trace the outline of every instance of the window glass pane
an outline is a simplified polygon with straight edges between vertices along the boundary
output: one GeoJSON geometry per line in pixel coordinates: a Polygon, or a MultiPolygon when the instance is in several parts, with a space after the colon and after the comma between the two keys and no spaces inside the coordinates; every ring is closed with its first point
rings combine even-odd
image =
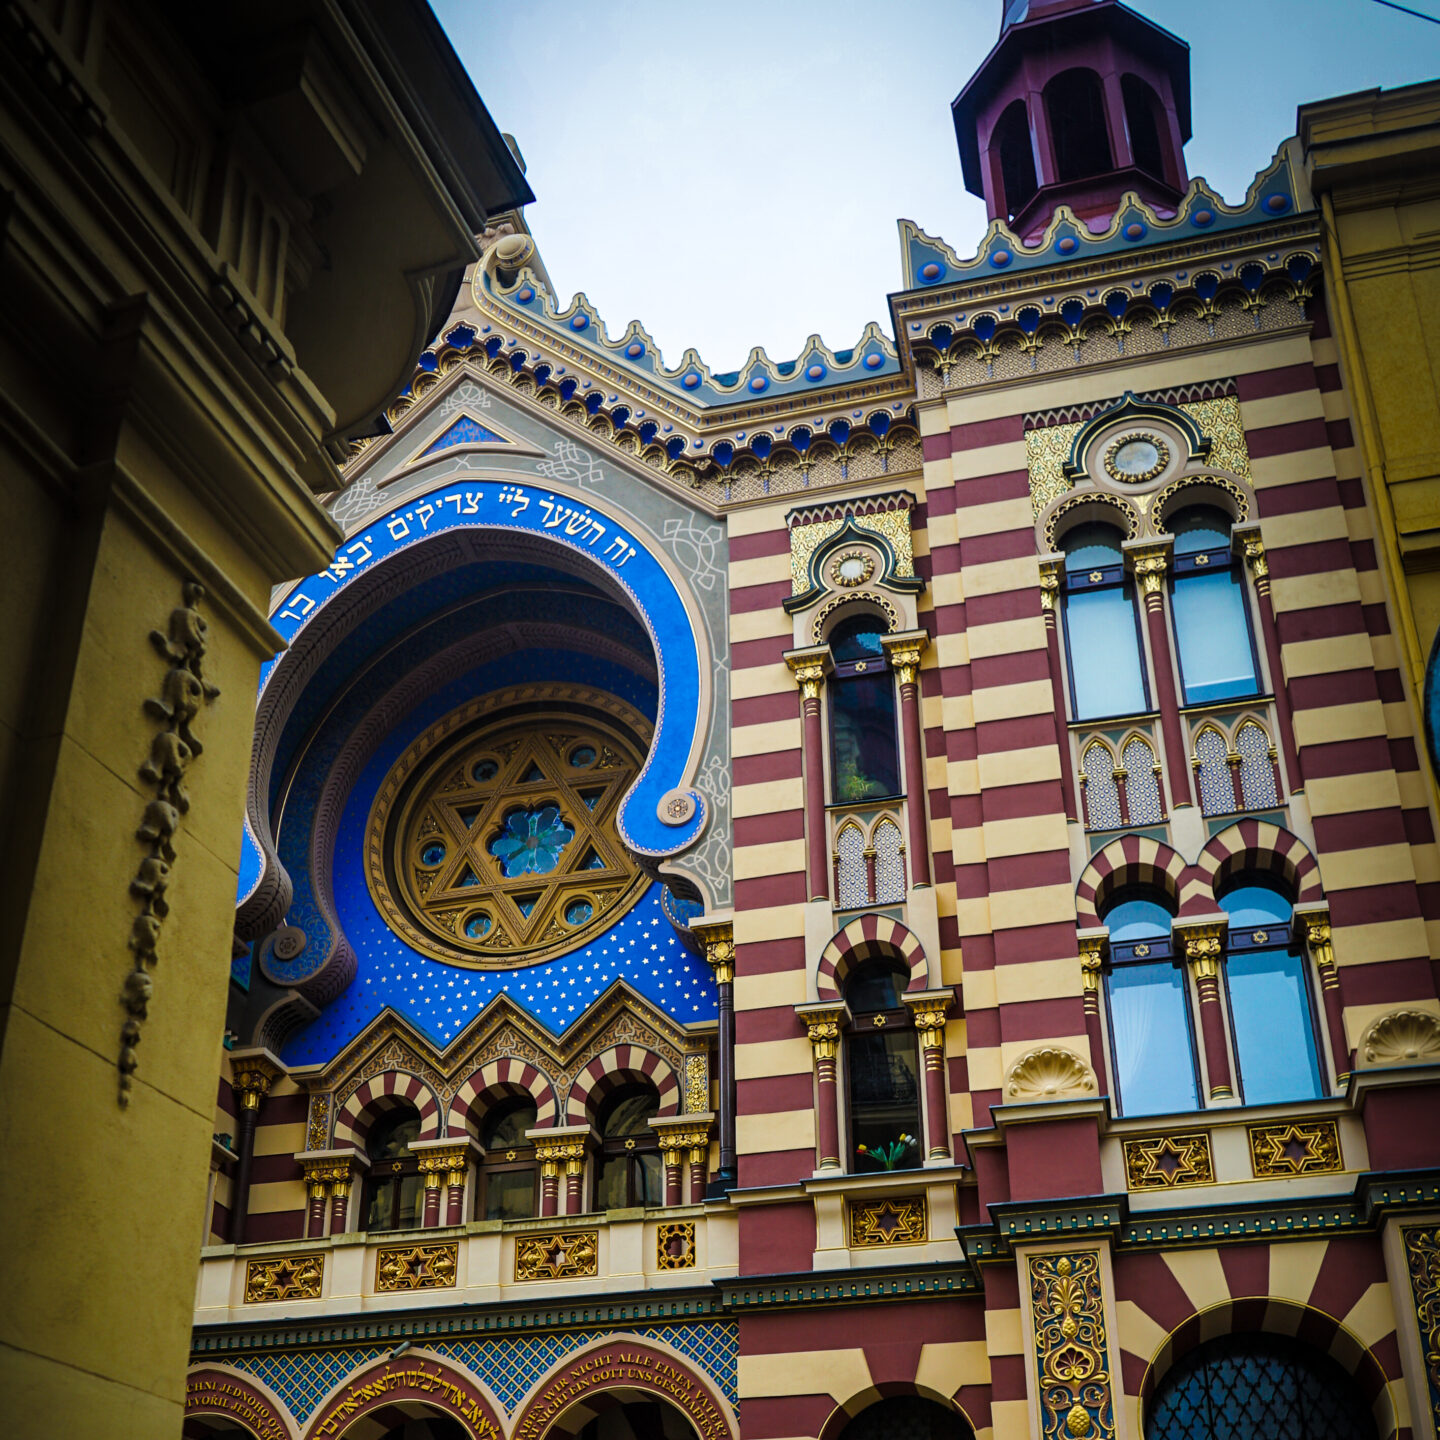
{"type": "Polygon", "coordinates": [[[491,1173],[486,1178],[484,1219],[512,1220],[530,1218],[535,1215],[535,1174],[533,1170],[517,1170],[491,1173]]]}
{"type": "MultiPolygon", "coordinates": [[[[888,820],[882,820],[873,831],[873,841],[876,854],[876,904],[900,903],[905,899],[905,869],[899,828],[888,820]]],[[[914,803],[920,803],[918,796],[914,803]]]]}
{"type": "Polygon", "coordinates": [[[871,1014],[881,1011],[897,1010],[901,1003],[900,996],[908,979],[890,968],[884,961],[868,963],[850,975],[845,982],[844,995],[852,1014],[871,1014]]]}
{"type": "Polygon", "coordinates": [[[383,1116],[374,1123],[367,1137],[366,1152],[371,1160],[412,1158],[408,1147],[410,1142],[419,1138],[421,1125],[419,1117],[416,1113],[407,1109],[400,1109],[383,1116]]]}
{"type": "Polygon", "coordinates": [[[1232,930],[1252,928],[1256,926],[1284,926],[1288,930],[1292,913],[1291,906],[1284,896],[1267,886],[1239,886],[1227,892],[1219,901],[1220,907],[1229,917],[1232,930]]]}
{"type": "Polygon", "coordinates": [[[1133,826],[1157,823],[1164,817],[1155,765],[1155,754],[1146,741],[1136,738],[1126,744],[1122,757],[1123,766],[1127,773],[1126,792],[1130,819],[1133,826]]]}
{"type": "Polygon", "coordinates": [[[1184,575],[1175,582],[1172,605],[1186,704],[1197,704],[1256,693],[1258,688],[1251,648],[1244,590],[1237,568],[1231,567],[1216,572],[1184,575]]]}
{"type": "Polygon", "coordinates": [[[1228,549],[1230,545],[1230,520],[1223,512],[1211,507],[1191,507],[1172,517],[1167,526],[1174,536],[1174,555],[1183,556],[1219,549],[1228,549]]]}
{"type": "Polygon", "coordinates": [[[1172,920],[1169,909],[1157,901],[1134,897],[1115,905],[1104,913],[1104,923],[1109,927],[1111,943],[1154,938],[1169,938],[1172,920]]]}
{"type": "Polygon", "coordinates": [[[855,1151],[855,1170],[909,1169],[921,1163],[918,1071],[915,1038],[909,1030],[886,1030],[852,1036],[846,1045],[851,1121],[851,1141],[855,1151]]]}
{"type": "Polygon", "coordinates": [[[894,685],[889,670],[875,674],[833,680],[830,684],[833,800],[837,803],[849,803],[899,794],[898,754],[896,740],[894,685]]]}
{"type": "Polygon", "coordinates": [[[652,1152],[634,1156],[636,1189],[634,1200],[635,1205],[656,1206],[664,1204],[664,1172],[662,1159],[658,1153],[652,1152]]]}
{"type": "Polygon", "coordinates": [[[1229,955],[1225,967],[1244,1098],[1248,1105],[1317,1098],[1323,1094],[1317,1053],[1301,958],[1281,951],[1255,951],[1229,955]]]}
{"type": "Polygon", "coordinates": [[[1117,587],[1067,592],[1063,601],[1071,665],[1076,720],[1144,712],[1148,708],[1133,604],[1127,587],[1117,587]]]}
{"type": "Polygon", "coordinates": [[[371,1194],[371,1201],[365,1217],[364,1227],[367,1231],[389,1229],[392,1204],[392,1189],[399,1182],[393,1181],[381,1181],[374,1184],[371,1194]]]}
{"type": "Polygon", "coordinates": [[[864,852],[866,847],[864,835],[858,825],[850,824],[841,829],[836,846],[837,856],[838,900],[841,907],[860,907],[869,904],[868,872],[864,852]]]}
{"type": "Polygon", "coordinates": [[[399,1188],[398,1228],[403,1229],[419,1228],[422,1216],[422,1196],[421,1177],[417,1174],[400,1177],[397,1183],[399,1188]]]}
{"type": "Polygon", "coordinates": [[[1081,760],[1087,816],[1090,829],[1105,829],[1118,828],[1121,823],[1118,789],[1114,774],[1115,766],[1113,753],[1102,743],[1097,741],[1087,747],[1081,760]]]}
{"type": "Polygon", "coordinates": [[[839,625],[830,633],[829,642],[833,658],[840,663],[884,657],[884,650],[880,638],[888,632],[885,621],[880,616],[867,615],[848,620],[839,625]]]}
{"type": "Polygon", "coordinates": [[[597,1209],[602,1210],[625,1208],[628,1204],[628,1180],[629,1160],[627,1156],[619,1155],[606,1158],[601,1166],[597,1187],[597,1209]]]}
{"type": "Polygon", "coordinates": [[[1064,545],[1066,556],[1065,564],[1067,573],[1081,573],[1097,568],[1120,565],[1123,561],[1120,533],[1109,526],[1094,523],[1078,526],[1066,535],[1064,545]]]}
{"type": "Polygon", "coordinates": [[[523,1100],[498,1107],[487,1117],[481,1136],[482,1143],[487,1150],[517,1146],[527,1146],[532,1143],[526,1137],[526,1131],[536,1126],[537,1108],[533,1102],[523,1100]]]}
{"type": "Polygon", "coordinates": [[[1186,1013],[1186,999],[1182,977],[1177,966],[1167,963],[1116,966],[1107,977],[1114,1054],[1121,1111],[1127,1115],[1159,1114],[1198,1108],[1198,1093],[1186,1013]]]}
{"type": "Polygon", "coordinates": [[[616,1101],[608,1111],[601,1125],[601,1134],[607,1138],[631,1136],[649,1136],[653,1133],[646,1122],[659,1112],[659,1097],[647,1087],[616,1101]]]}

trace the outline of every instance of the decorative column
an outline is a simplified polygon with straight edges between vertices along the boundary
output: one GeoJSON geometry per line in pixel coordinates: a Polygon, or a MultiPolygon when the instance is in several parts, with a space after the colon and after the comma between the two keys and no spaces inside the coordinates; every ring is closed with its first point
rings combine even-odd
{"type": "Polygon", "coordinates": [[[719,998],[717,1043],[719,1103],[719,1179],[723,1189],[733,1188],[737,1178],[736,1128],[735,1037],[734,989],[735,959],[732,925],[729,921],[713,923],[697,922],[692,924],[692,931],[705,948],[705,957],[715,976],[719,998]]]}
{"type": "Polygon", "coordinates": [[[1171,541],[1158,542],[1148,541],[1141,545],[1125,547],[1141,586],[1153,664],[1153,676],[1165,745],[1171,809],[1194,804],[1187,761],[1188,753],[1179,711],[1165,597],[1165,575],[1169,564],[1171,541]]]}
{"type": "Polygon", "coordinates": [[[1219,920],[1205,920],[1198,923],[1176,921],[1171,932],[1183,950],[1194,976],[1199,1004],[1199,1015],[1209,1083],[1209,1100],[1229,1100],[1235,1097],[1220,996],[1219,973],[1227,922],[1223,917],[1219,920]]]}
{"type": "Polygon", "coordinates": [[[1105,1056],[1100,1005],[1100,990],[1102,971],[1108,940],[1108,926],[1077,931],[1083,987],[1083,1007],[1092,1068],[1097,1076],[1099,1095],[1108,1096],[1108,1075],[1105,1056]]]}
{"type": "Polygon", "coordinates": [[[848,1009],[843,1001],[795,1006],[796,1013],[805,1025],[812,1047],[815,1067],[817,1144],[819,1155],[819,1172],[838,1172],[842,1169],[840,1153],[839,1116],[836,1061],[842,1024],[848,1019],[848,1009]]]}
{"type": "Polygon", "coordinates": [[[333,1235],[347,1233],[349,1218],[348,1207],[351,1190],[357,1170],[363,1171],[369,1167],[368,1159],[356,1150],[329,1152],[337,1157],[335,1168],[330,1176],[331,1206],[329,1234],[333,1235]]]}
{"type": "Polygon", "coordinates": [[[820,695],[830,658],[828,647],[821,646],[787,652],[784,657],[801,689],[802,737],[807,855],[807,899],[825,901],[830,900],[827,827],[825,809],[824,753],[820,695]]]}
{"type": "Polygon", "coordinates": [[[307,1203],[304,1238],[309,1239],[321,1237],[324,1233],[326,1202],[328,1197],[330,1176],[333,1166],[329,1160],[298,1154],[295,1159],[301,1164],[307,1189],[307,1203]]]}
{"type": "Polygon", "coordinates": [[[1293,728],[1293,719],[1281,659],[1280,643],[1268,571],[1268,562],[1258,524],[1235,529],[1235,538],[1242,543],[1244,556],[1251,574],[1259,602],[1261,624],[1280,737],[1280,746],[1292,791],[1304,790],[1304,778],[1300,766],[1293,728]]]}
{"type": "Polygon", "coordinates": [[[1321,902],[1295,906],[1293,922],[1297,933],[1303,933],[1319,978],[1322,1001],[1338,1090],[1344,1091],[1351,1073],[1350,1053],[1343,1021],[1343,1004],[1333,948],[1329,906],[1321,902]]]}
{"type": "Polygon", "coordinates": [[[665,1202],[668,1207],[703,1202],[706,1179],[706,1166],[713,1113],[688,1113],[683,1115],[652,1119],[648,1123],[656,1133],[665,1167],[665,1202]]]}
{"type": "Polygon", "coordinates": [[[457,1140],[453,1137],[413,1141],[408,1148],[417,1158],[424,1185],[424,1204],[422,1224],[425,1228],[463,1224],[463,1200],[466,1174],[472,1153],[478,1157],[483,1153],[477,1143],[467,1136],[457,1140]]]}
{"type": "Polygon", "coordinates": [[[946,1096],[945,1055],[945,1027],[947,1014],[954,997],[951,989],[944,988],[906,994],[902,997],[911,1014],[917,1033],[924,1087],[924,1124],[927,1147],[926,1162],[954,1163],[946,1096]]]}
{"type": "Polygon", "coordinates": [[[261,1103],[276,1079],[286,1073],[280,1060],[267,1050],[258,1048],[231,1052],[232,1086],[238,1102],[237,1121],[237,1166],[231,1214],[231,1242],[237,1245],[244,1243],[255,1132],[261,1103]]]}
{"type": "MultiPolygon", "coordinates": [[[[928,634],[922,629],[883,637],[882,644],[888,655],[899,686],[902,740],[904,758],[908,848],[910,867],[909,888],[928,888],[931,883],[928,824],[927,793],[919,686],[921,656],[928,643],[928,634]]],[[[873,876],[870,894],[875,894],[873,876]]]]}
{"type": "Polygon", "coordinates": [[[590,1125],[538,1128],[526,1131],[527,1138],[533,1142],[541,1169],[541,1218],[580,1213],[583,1209],[583,1171],[586,1148],[592,1133],[590,1125]],[[563,1192],[561,1186],[562,1166],[564,1174],[563,1192]]]}
{"type": "Polygon", "coordinates": [[[1057,747],[1059,752],[1064,805],[1067,820],[1074,821],[1080,818],[1067,721],[1068,712],[1056,611],[1063,557],[1042,559],[1040,566],[1041,605],[1045,626],[1057,747]]]}

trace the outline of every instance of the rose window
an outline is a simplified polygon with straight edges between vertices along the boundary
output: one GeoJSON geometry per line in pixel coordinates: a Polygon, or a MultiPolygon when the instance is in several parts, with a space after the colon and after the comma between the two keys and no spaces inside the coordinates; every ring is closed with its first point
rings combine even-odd
{"type": "Polygon", "coordinates": [[[418,950],[453,963],[514,967],[560,955],[609,928],[636,901],[648,881],[618,835],[615,816],[642,767],[650,727],[642,716],[608,694],[566,689],[574,707],[483,719],[484,704],[472,704],[436,723],[405,752],[382,784],[371,813],[367,846],[370,892],[391,927],[418,950]]]}

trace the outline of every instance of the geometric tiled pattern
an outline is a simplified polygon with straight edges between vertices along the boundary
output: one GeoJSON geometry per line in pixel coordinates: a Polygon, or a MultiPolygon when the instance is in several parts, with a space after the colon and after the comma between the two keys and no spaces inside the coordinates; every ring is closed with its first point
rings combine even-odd
{"type": "MultiPolygon", "coordinates": [[[[738,1326],[732,1321],[697,1321],[684,1324],[554,1332],[533,1336],[487,1340],[418,1339],[417,1343],[457,1361],[486,1382],[509,1413],[513,1413],[541,1375],[566,1354],[602,1337],[616,1334],[656,1340],[680,1352],[711,1376],[733,1407],[738,1405],[737,1370],[738,1326]]],[[[304,1423],[324,1396],[346,1375],[380,1357],[392,1346],[225,1357],[225,1362],[263,1381],[285,1403],[298,1422],[304,1423]]]]}

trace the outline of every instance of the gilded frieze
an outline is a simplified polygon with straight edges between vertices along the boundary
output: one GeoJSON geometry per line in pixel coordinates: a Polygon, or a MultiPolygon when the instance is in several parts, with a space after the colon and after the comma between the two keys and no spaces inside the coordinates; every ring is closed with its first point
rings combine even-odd
{"type": "Polygon", "coordinates": [[[1433,1418],[1440,1425],[1440,1228],[1427,1226],[1402,1229],[1401,1233],[1411,1285],[1424,1360],[1427,1387],[1433,1418]]]}
{"type": "Polygon", "coordinates": [[[376,1269],[376,1292],[393,1292],[452,1288],[457,1284],[458,1242],[383,1247],[377,1252],[376,1269]]]}
{"type": "Polygon", "coordinates": [[[1215,1183],[1209,1134],[1201,1131],[1180,1134],[1127,1138],[1123,1142],[1127,1189],[1131,1191],[1166,1189],[1215,1183]]]}
{"type": "Polygon", "coordinates": [[[316,1299],[320,1298],[324,1267],[324,1255],[320,1253],[303,1253],[247,1261],[244,1304],[316,1299]]]}
{"type": "Polygon", "coordinates": [[[1331,1119],[1247,1126],[1253,1173],[1256,1178],[1265,1178],[1340,1172],[1343,1166],[1337,1122],[1331,1119]]]}
{"type": "MultiPolygon", "coordinates": [[[[795,525],[790,531],[792,594],[804,594],[811,586],[811,559],[817,549],[849,524],[859,539],[867,530],[884,538],[894,556],[893,576],[905,578],[914,577],[910,511],[908,505],[857,515],[842,514],[795,525]]],[[[851,586],[863,582],[856,580],[847,583],[851,586]]]]}
{"type": "Polygon", "coordinates": [[[1043,1440],[1109,1440],[1116,1432],[1107,1343],[1099,1251],[1031,1256],[1028,1265],[1039,1389],[1040,1431],[1043,1440]]]}
{"type": "Polygon", "coordinates": [[[559,1231],[518,1237],[516,1250],[515,1277],[517,1281],[526,1281],[592,1277],[598,1273],[598,1230],[559,1231]]]}
{"type": "Polygon", "coordinates": [[[886,1197],[876,1201],[851,1203],[849,1214],[849,1244],[853,1248],[895,1247],[926,1243],[928,1236],[928,1221],[926,1201],[923,1194],[899,1197],[886,1197]]]}

